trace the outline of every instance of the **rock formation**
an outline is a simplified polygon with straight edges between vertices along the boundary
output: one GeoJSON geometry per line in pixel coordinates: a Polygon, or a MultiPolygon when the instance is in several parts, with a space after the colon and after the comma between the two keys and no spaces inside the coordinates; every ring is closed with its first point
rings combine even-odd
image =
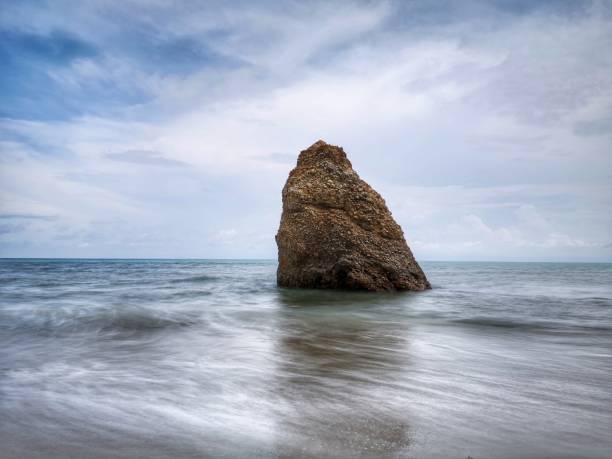
{"type": "Polygon", "coordinates": [[[431,288],[429,283],[406,243],[400,226],[395,222],[382,197],[357,175],[342,148],[330,145],[320,140],[299,154],[296,168],[292,170],[282,191],[283,211],[279,230],[276,236],[279,262],[277,280],[279,286],[290,287],[351,289],[376,291],[403,290],[423,290],[431,288]]]}

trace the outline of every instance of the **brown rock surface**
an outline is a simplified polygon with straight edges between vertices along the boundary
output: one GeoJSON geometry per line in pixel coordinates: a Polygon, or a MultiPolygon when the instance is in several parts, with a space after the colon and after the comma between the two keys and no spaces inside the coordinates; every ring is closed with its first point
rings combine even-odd
{"type": "Polygon", "coordinates": [[[357,175],[342,148],[330,145],[320,140],[299,154],[296,168],[292,170],[282,191],[283,209],[279,231],[276,236],[279,261],[277,280],[279,286],[290,287],[351,289],[376,291],[393,290],[423,290],[431,288],[429,283],[406,243],[400,226],[395,222],[382,197],[357,175]]]}

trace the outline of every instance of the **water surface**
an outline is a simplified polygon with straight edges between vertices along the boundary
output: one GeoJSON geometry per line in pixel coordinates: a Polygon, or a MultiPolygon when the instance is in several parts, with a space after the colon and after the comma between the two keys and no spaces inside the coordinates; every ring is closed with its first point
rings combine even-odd
{"type": "Polygon", "coordinates": [[[264,261],[146,260],[0,260],[0,442],[3,458],[326,457],[489,458],[610,458],[612,453],[612,264],[422,263],[435,289],[422,293],[378,294],[278,289],[275,284],[276,263],[264,261]]]}

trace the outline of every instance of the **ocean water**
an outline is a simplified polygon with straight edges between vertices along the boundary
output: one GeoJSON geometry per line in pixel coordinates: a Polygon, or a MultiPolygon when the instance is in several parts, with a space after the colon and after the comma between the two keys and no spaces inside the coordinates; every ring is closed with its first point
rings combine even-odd
{"type": "Polygon", "coordinates": [[[423,293],[382,294],[278,289],[275,284],[276,263],[268,261],[140,260],[0,260],[0,458],[390,457],[433,458],[612,458],[612,264],[492,263],[422,263],[434,289],[423,293]]]}

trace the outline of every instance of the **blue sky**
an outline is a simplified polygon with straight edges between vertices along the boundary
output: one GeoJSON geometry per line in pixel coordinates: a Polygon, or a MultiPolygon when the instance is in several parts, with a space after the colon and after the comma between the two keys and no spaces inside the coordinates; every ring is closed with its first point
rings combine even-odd
{"type": "Polygon", "coordinates": [[[357,172],[383,195],[419,260],[499,260],[612,261],[612,1],[511,1],[262,2],[86,1],[2,1],[0,19],[0,256],[275,258],[275,236],[281,212],[280,190],[300,151],[320,138],[345,148],[357,172]]]}

